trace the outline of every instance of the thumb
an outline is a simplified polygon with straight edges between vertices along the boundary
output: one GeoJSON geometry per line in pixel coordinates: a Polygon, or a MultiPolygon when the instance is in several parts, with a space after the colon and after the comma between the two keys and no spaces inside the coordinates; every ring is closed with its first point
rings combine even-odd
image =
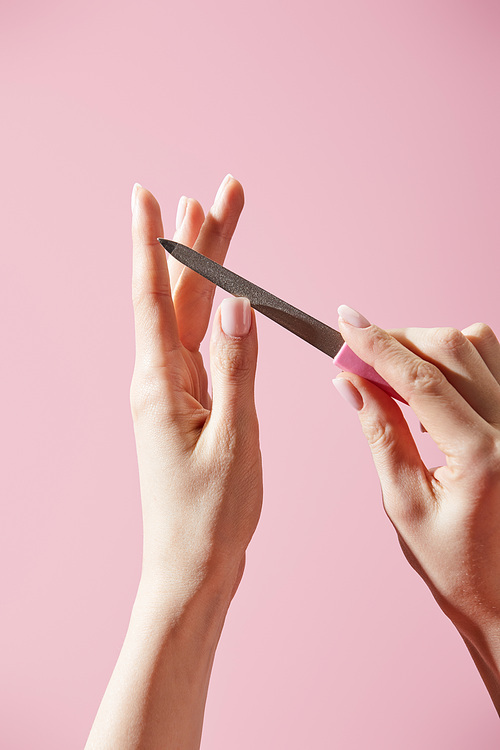
{"type": "Polygon", "coordinates": [[[238,427],[240,423],[255,415],[254,387],[257,357],[257,339],[255,317],[248,298],[225,298],[217,312],[215,317],[210,348],[210,356],[213,398],[212,409],[212,419],[219,425],[231,430],[238,427]]]}

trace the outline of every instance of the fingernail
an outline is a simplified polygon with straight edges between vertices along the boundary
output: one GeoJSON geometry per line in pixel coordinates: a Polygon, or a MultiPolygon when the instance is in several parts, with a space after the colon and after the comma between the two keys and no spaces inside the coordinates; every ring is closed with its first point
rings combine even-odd
{"type": "Polygon", "coordinates": [[[243,297],[237,298],[228,298],[223,300],[221,307],[221,327],[225,334],[232,337],[242,337],[248,334],[251,324],[251,308],[249,300],[243,297]]]}
{"type": "Polygon", "coordinates": [[[339,377],[332,380],[335,387],[344,400],[349,404],[358,412],[363,406],[363,400],[360,393],[350,381],[344,378],[339,377]]]}
{"type": "Polygon", "coordinates": [[[133,186],[133,188],[131,198],[131,206],[132,214],[134,213],[136,202],[138,189],[142,187],[139,183],[136,182],[133,186]]]}
{"type": "Polygon", "coordinates": [[[176,216],[176,231],[178,231],[181,227],[186,214],[188,200],[186,196],[182,196],[179,201],[176,216]]]}
{"type": "Polygon", "coordinates": [[[226,176],[219,187],[215,198],[214,205],[216,205],[221,198],[225,189],[226,186],[229,181],[229,180],[233,178],[231,174],[227,174],[226,176]]]}
{"type": "Polygon", "coordinates": [[[370,326],[370,323],[363,315],[352,308],[346,305],[340,305],[338,309],[338,313],[341,318],[346,322],[351,325],[358,328],[364,328],[370,326]]]}

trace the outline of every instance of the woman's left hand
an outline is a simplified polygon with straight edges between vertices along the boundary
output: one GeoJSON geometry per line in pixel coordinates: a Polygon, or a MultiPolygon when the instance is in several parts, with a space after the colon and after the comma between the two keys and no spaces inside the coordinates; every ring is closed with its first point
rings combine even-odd
{"type": "MultiPolygon", "coordinates": [[[[134,252],[133,291],[136,331],[136,361],[131,388],[131,402],[137,446],[144,525],[143,582],[184,599],[207,584],[229,588],[233,594],[242,575],[246,548],[256,528],[262,504],[262,480],[258,425],[254,401],[254,384],[257,354],[256,323],[248,299],[226,299],[215,317],[210,348],[213,402],[208,393],[207,376],[199,348],[208,326],[215,286],[169,256],[156,239],[164,235],[159,207],[153,195],[139,185],[134,191],[132,231],[134,252]]],[[[206,218],[198,201],[182,198],[179,204],[175,239],[222,264],[244,203],[243,190],[239,182],[227,175],[206,218]]]]}
{"type": "MultiPolygon", "coordinates": [[[[87,743],[87,750],[171,747],[193,750],[200,745],[205,702],[215,652],[229,605],[243,574],[246,548],[255,530],[262,505],[262,481],[258,426],[254,400],[254,384],[257,354],[256,324],[247,299],[227,299],[215,316],[211,342],[212,403],[199,347],[207,329],[215,286],[174,260],[168,259],[157,238],[163,236],[160,208],[152,193],[137,185],[133,194],[133,296],[136,330],[136,361],[131,388],[131,400],[137,448],[143,513],[144,544],[142,576],[125,641],[87,743]]],[[[201,205],[194,200],[180,200],[175,239],[222,263],[243,206],[243,189],[230,175],[220,187],[215,202],[205,218],[201,205]]]]}

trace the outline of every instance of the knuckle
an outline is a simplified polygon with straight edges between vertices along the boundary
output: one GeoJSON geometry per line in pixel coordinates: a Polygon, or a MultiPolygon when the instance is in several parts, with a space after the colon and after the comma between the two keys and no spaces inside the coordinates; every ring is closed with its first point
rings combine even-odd
{"type": "Polygon", "coordinates": [[[252,361],[244,347],[235,342],[234,344],[228,343],[223,347],[217,348],[214,354],[214,362],[217,369],[225,375],[238,380],[244,380],[252,376],[254,367],[252,361]]]}
{"type": "Polygon", "coordinates": [[[217,237],[225,244],[229,244],[232,238],[233,234],[232,229],[228,229],[226,225],[222,225],[217,227],[216,232],[217,237]]]}
{"type": "Polygon", "coordinates": [[[218,220],[210,211],[205,221],[205,227],[209,235],[217,241],[225,245],[231,241],[234,229],[233,230],[232,222],[222,221],[218,220]]]}
{"type": "Polygon", "coordinates": [[[164,274],[155,274],[154,277],[150,276],[148,278],[144,278],[140,275],[132,280],[132,301],[135,309],[139,308],[145,305],[154,306],[166,297],[171,297],[171,291],[169,278],[164,274]]]}
{"type": "Polygon", "coordinates": [[[199,282],[197,286],[193,286],[191,290],[193,301],[196,297],[196,306],[208,305],[211,306],[212,304],[215,292],[215,288],[214,284],[206,281],[207,280],[199,276],[199,282]]]}
{"type": "Polygon", "coordinates": [[[393,426],[388,422],[377,419],[365,419],[363,425],[363,429],[371,449],[376,454],[386,453],[395,445],[396,435],[393,426]]]}
{"type": "Polygon", "coordinates": [[[375,359],[381,354],[386,351],[388,346],[390,342],[390,337],[387,332],[373,325],[372,335],[371,333],[370,342],[371,353],[375,359]]]}
{"type": "Polygon", "coordinates": [[[409,367],[406,376],[406,380],[408,384],[408,399],[417,394],[435,395],[441,390],[446,379],[440,370],[434,365],[426,360],[416,359],[409,367]]]}
{"type": "Polygon", "coordinates": [[[463,347],[467,345],[467,340],[463,333],[457,329],[449,327],[448,327],[434,329],[431,333],[431,344],[435,350],[440,351],[444,350],[451,353],[460,352],[463,347]]]}

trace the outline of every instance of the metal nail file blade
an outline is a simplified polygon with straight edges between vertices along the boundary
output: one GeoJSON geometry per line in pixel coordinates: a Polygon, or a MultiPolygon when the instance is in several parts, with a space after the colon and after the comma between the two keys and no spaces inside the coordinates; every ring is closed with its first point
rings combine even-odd
{"type": "Polygon", "coordinates": [[[256,285],[190,248],[181,244],[163,239],[158,240],[173,257],[232,295],[248,298],[252,307],[274,321],[333,358],[337,355],[344,343],[343,338],[339,332],[256,285]]]}
{"type": "Polygon", "coordinates": [[[235,296],[248,298],[252,307],[332,358],[337,366],[344,370],[358,374],[373,382],[394,398],[404,401],[384,379],[370,366],[365,363],[347,347],[341,334],[334,329],[281,299],[185,245],[167,239],[157,238],[167,252],[179,261],[222,289],[235,296]]]}

